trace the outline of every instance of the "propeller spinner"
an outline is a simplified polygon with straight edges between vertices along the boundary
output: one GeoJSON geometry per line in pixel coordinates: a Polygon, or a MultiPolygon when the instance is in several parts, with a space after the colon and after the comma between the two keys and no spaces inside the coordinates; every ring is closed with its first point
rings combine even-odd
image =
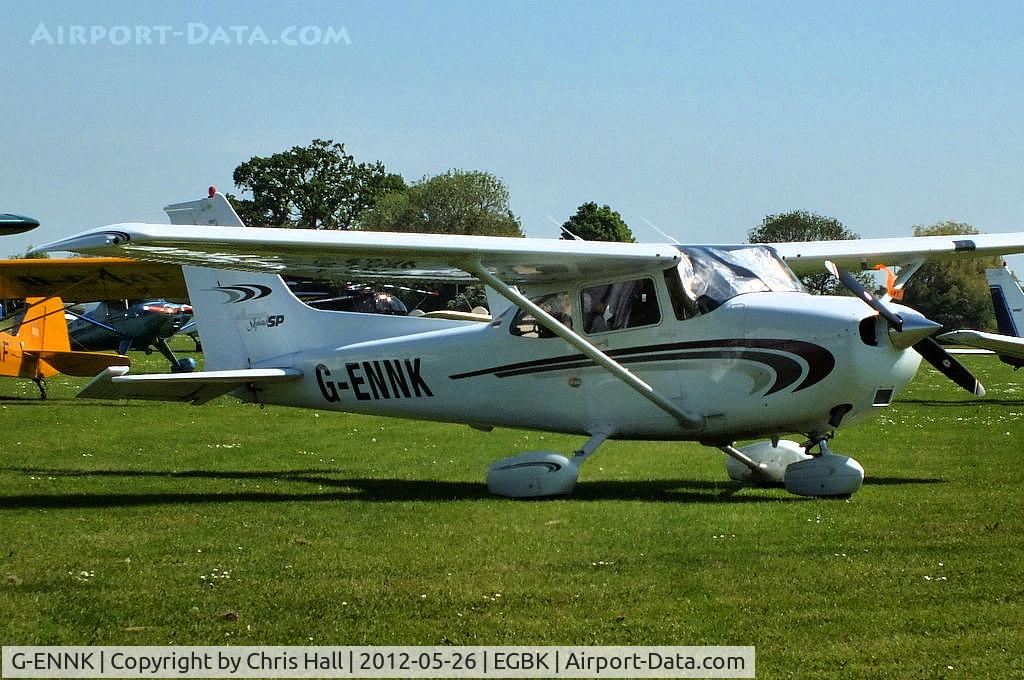
{"type": "Polygon", "coordinates": [[[925,360],[959,386],[978,397],[985,396],[985,389],[981,382],[962,365],[932,337],[942,326],[918,314],[903,316],[894,312],[871,293],[850,273],[838,267],[831,261],[826,261],[825,268],[854,294],[878,312],[888,322],[890,339],[897,348],[904,349],[912,346],[925,360]]]}

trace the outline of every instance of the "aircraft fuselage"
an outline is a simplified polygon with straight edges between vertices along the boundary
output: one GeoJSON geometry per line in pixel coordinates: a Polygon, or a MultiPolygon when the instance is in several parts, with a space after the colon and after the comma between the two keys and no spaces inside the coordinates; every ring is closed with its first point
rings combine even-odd
{"type": "MultiPolygon", "coordinates": [[[[509,332],[516,309],[509,309],[490,323],[467,323],[449,328],[302,352],[288,358],[288,364],[303,371],[303,379],[261,393],[263,403],[493,426],[525,427],[579,434],[605,433],[620,439],[691,439],[710,443],[793,432],[822,433],[851,424],[888,405],[913,376],[921,359],[915,351],[895,349],[869,308],[855,298],[767,292],[736,296],[711,312],[683,320],[664,314],[657,324],[593,335],[592,342],[686,412],[703,415],[706,426],[698,430],[685,428],[557,337],[521,337],[509,332]]],[[[259,332],[283,332],[284,324],[259,332]]]]}

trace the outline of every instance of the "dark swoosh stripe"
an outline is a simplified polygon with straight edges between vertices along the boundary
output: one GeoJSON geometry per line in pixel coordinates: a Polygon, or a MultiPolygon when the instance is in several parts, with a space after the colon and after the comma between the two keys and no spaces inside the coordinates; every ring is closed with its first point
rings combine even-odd
{"type": "MultiPolygon", "coordinates": [[[[672,360],[722,359],[741,359],[766,364],[776,373],[776,380],[765,396],[792,385],[802,374],[802,366],[792,358],[766,351],[784,352],[801,357],[808,366],[808,373],[794,391],[799,391],[820,382],[835,368],[835,358],[828,350],[818,345],[798,340],[742,340],[734,339],[653,345],[615,350],[607,354],[624,364],[672,360]]],[[[593,362],[579,353],[544,359],[534,360],[452,375],[453,380],[492,374],[499,378],[594,366],[593,362]]]]}
{"type": "Polygon", "coordinates": [[[246,285],[222,286],[215,288],[231,297],[229,302],[234,303],[247,301],[251,299],[258,299],[270,295],[272,291],[269,287],[259,284],[244,284],[246,285]]]}

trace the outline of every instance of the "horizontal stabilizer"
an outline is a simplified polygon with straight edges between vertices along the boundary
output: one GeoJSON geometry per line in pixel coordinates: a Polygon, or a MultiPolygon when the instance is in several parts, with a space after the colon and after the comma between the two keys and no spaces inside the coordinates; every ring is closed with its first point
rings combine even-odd
{"type": "Polygon", "coordinates": [[[98,352],[40,350],[42,351],[26,351],[24,355],[38,357],[38,359],[48,364],[61,373],[68,375],[80,377],[87,377],[94,376],[110,367],[122,367],[126,368],[130,366],[130,359],[126,356],[122,355],[98,352]]]}
{"type": "Polygon", "coordinates": [[[112,367],[105,370],[94,378],[77,396],[81,398],[120,399],[140,399],[165,401],[189,402],[195,405],[204,403],[240,387],[295,380],[302,377],[302,372],[291,368],[247,369],[199,372],[183,374],[154,374],[128,375],[127,367],[112,367]]]}

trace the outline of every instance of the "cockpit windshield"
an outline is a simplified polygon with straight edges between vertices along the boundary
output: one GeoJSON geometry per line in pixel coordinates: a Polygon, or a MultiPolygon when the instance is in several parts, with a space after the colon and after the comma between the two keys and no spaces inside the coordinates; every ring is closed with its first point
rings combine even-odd
{"type": "Polygon", "coordinates": [[[772,248],[764,246],[677,246],[682,254],[678,269],[684,293],[695,303],[700,314],[711,311],[727,300],[746,293],[767,292],[804,291],[802,284],[772,248]]]}

